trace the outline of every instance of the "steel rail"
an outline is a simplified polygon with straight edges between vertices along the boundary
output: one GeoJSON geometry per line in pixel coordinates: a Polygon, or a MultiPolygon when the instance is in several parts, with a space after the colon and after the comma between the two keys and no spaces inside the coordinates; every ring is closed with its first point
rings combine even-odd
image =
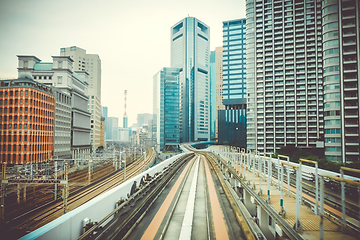
{"type": "MultiPolygon", "coordinates": [[[[18,228],[22,228],[22,226],[27,226],[32,220],[37,219],[37,221],[42,220],[51,215],[57,212],[63,210],[58,206],[62,206],[62,199],[57,199],[59,200],[52,201],[48,203],[34,209],[15,218],[11,221],[7,223],[11,227],[7,232],[13,231],[13,230],[18,228]],[[56,204],[45,212],[39,215],[32,216],[29,220],[21,223],[16,223],[27,217],[32,214],[36,214],[41,211],[49,207],[54,204],[56,204]]],[[[122,178],[122,171],[118,170],[113,172],[108,175],[101,178],[81,188],[74,191],[69,194],[68,205],[78,200],[82,197],[86,196],[88,193],[105,186],[120,177],[122,178]]],[[[141,169],[142,165],[137,166],[131,163],[129,168],[136,171],[131,171],[127,178],[132,176],[137,173],[141,169]]],[[[88,201],[106,191],[122,183],[124,181],[121,179],[120,181],[113,184],[108,187],[95,196],[87,200],[88,201]]],[[[142,161],[140,157],[137,161],[133,162],[134,163],[142,161]]]]}

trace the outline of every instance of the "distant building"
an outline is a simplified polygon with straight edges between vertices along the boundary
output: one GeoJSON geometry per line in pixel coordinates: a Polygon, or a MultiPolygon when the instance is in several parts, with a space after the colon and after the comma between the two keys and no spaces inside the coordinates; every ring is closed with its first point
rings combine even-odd
{"type": "Polygon", "coordinates": [[[89,100],[87,91],[88,85],[87,79],[88,75],[85,71],[72,71],[73,60],[69,57],[65,56],[52,56],[53,62],[43,62],[35,56],[30,56],[18,55],[18,75],[29,74],[35,81],[50,87],[54,88],[56,105],[55,114],[55,149],[54,156],[60,158],[68,158],[71,150],[71,158],[85,158],[90,152],[90,114],[87,109],[88,100],[89,100]],[[68,145],[70,138],[71,146],[68,145]]]}
{"type": "Polygon", "coordinates": [[[210,93],[209,70],[210,44],[210,28],[204,23],[193,17],[188,17],[171,26],[171,68],[176,68],[180,69],[179,75],[180,93],[180,142],[206,141],[210,139],[210,93]]]}
{"type": "Polygon", "coordinates": [[[33,80],[31,76],[27,74],[22,74],[18,79],[6,80],[0,80],[0,162],[5,162],[11,164],[19,164],[43,162],[53,157],[54,153],[55,98],[52,88],[39,83],[33,80]]]}
{"type": "Polygon", "coordinates": [[[109,140],[110,135],[111,135],[109,131],[108,120],[108,107],[104,106],[102,108],[102,114],[105,119],[104,121],[105,126],[104,131],[105,129],[105,140],[109,140]]]}
{"type": "Polygon", "coordinates": [[[100,135],[100,146],[104,146],[105,142],[105,117],[102,116],[101,119],[100,135]]]}
{"type": "Polygon", "coordinates": [[[219,142],[239,146],[245,147],[247,142],[246,139],[246,63],[246,19],[237,19],[239,20],[223,21],[223,57],[222,86],[223,90],[222,93],[223,105],[225,106],[225,110],[219,110],[218,113],[218,138],[219,142]]]}
{"type": "Polygon", "coordinates": [[[216,48],[215,49],[215,137],[218,138],[218,111],[223,109],[224,111],[225,107],[222,102],[223,90],[223,69],[222,71],[223,63],[223,47],[218,47],[216,48]]]}
{"type": "Polygon", "coordinates": [[[149,113],[141,113],[143,114],[138,114],[137,117],[137,126],[141,127],[145,124],[148,124],[151,119],[152,121],[153,115],[149,113]]]}
{"type": "Polygon", "coordinates": [[[118,124],[118,118],[116,117],[108,117],[109,136],[108,136],[107,140],[115,141],[119,141],[118,130],[119,129],[118,124]]]}
{"type": "Polygon", "coordinates": [[[129,116],[125,115],[123,117],[123,128],[127,128],[128,126],[128,117],[129,116]]]}
{"type": "Polygon", "coordinates": [[[176,149],[179,147],[180,139],[180,119],[179,108],[180,100],[179,87],[180,89],[179,75],[180,69],[174,68],[164,68],[154,75],[153,80],[153,125],[152,129],[156,134],[157,149],[160,150],[176,149]]]}
{"type": "Polygon", "coordinates": [[[147,141],[148,132],[148,128],[146,127],[142,127],[138,129],[137,129],[136,133],[134,135],[134,144],[139,145],[146,145],[147,141]]]}
{"type": "Polygon", "coordinates": [[[94,151],[100,146],[100,139],[101,113],[101,62],[100,58],[98,54],[90,54],[86,53],[86,50],[76,46],[70,46],[72,47],[60,48],[60,56],[69,56],[73,61],[73,71],[86,71],[88,74],[88,97],[89,95],[88,109],[91,114],[91,129],[90,142],[94,151]]]}
{"type": "Polygon", "coordinates": [[[120,127],[118,129],[119,133],[118,134],[120,143],[121,142],[131,142],[131,128],[124,128],[120,127]]]}

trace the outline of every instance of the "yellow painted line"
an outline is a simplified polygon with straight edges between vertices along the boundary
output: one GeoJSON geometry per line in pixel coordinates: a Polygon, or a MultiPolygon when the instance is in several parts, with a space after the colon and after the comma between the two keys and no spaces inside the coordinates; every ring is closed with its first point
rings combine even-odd
{"type": "MultiPolygon", "coordinates": [[[[246,239],[249,240],[255,240],[255,238],[249,226],[241,213],[234,200],[224,181],[220,176],[219,179],[219,180],[222,186],[230,204],[234,212],[238,222],[241,228],[242,229],[246,239]]],[[[215,168],[213,161],[209,159],[210,163],[214,169],[217,175],[219,175],[220,174],[218,169],[215,168]]]]}
{"type": "Polygon", "coordinates": [[[165,200],[161,206],[153,219],[144,233],[141,239],[144,240],[150,239],[154,239],[157,232],[166,214],[181,183],[186,174],[187,171],[190,166],[191,161],[189,161],[169,193],[165,200]]]}
{"type": "Polygon", "coordinates": [[[212,220],[213,222],[215,235],[216,239],[229,239],[228,232],[226,225],[226,221],[219,202],[218,199],[214,185],[213,179],[212,179],[211,175],[207,161],[206,161],[202,158],[204,162],[206,172],[206,176],[207,180],[208,190],[211,206],[212,216],[212,220]]]}

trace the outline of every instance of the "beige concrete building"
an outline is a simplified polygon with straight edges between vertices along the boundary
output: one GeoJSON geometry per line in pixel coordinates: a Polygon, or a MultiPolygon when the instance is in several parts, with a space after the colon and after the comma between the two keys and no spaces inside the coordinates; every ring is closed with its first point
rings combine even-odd
{"type": "Polygon", "coordinates": [[[105,117],[101,117],[100,132],[100,146],[104,146],[105,140],[105,117]]]}
{"type": "Polygon", "coordinates": [[[91,129],[90,142],[94,151],[101,145],[100,140],[101,136],[101,61],[98,54],[87,54],[85,50],[76,46],[69,47],[60,49],[60,56],[69,56],[74,60],[73,67],[73,71],[85,71],[89,74],[88,78],[89,84],[88,93],[89,97],[88,108],[91,115],[91,129]]]}
{"type": "Polygon", "coordinates": [[[223,63],[223,47],[217,47],[215,50],[215,69],[216,67],[215,74],[215,84],[216,92],[215,101],[216,105],[215,112],[215,117],[216,121],[215,126],[215,137],[218,138],[218,110],[225,110],[225,107],[222,102],[223,88],[223,73],[222,69],[223,63]]]}

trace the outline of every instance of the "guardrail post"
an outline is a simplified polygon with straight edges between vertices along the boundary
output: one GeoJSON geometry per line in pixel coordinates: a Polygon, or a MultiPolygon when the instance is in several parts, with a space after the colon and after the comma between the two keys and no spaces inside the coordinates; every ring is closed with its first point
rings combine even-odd
{"type": "MultiPolygon", "coordinates": [[[[341,197],[342,213],[343,223],[346,228],[346,216],[345,203],[346,205],[345,200],[345,183],[343,182],[341,182],[341,197]]],[[[344,178],[344,172],[342,168],[340,168],[341,178],[344,178]]]]}
{"type": "Polygon", "coordinates": [[[299,185],[300,173],[298,169],[297,168],[296,181],[296,215],[295,230],[298,230],[299,212],[299,187],[300,183],[299,185]]]}
{"type": "Polygon", "coordinates": [[[268,173],[267,188],[267,203],[270,203],[270,189],[272,177],[272,168],[271,153],[270,156],[268,163],[268,173]]]}
{"type": "Polygon", "coordinates": [[[257,189],[256,188],[255,183],[255,162],[256,158],[255,160],[256,156],[255,154],[253,157],[253,190],[257,189]]]}
{"type": "MultiPolygon", "coordinates": [[[[357,188],[359,195],[359,207],[360,205],[360,186],[357,187],[357,188]]],[[[359,209],[359,229],[360,227],[360,207],[359,209]]]]}
{"type": "Polygon", "coordinates": [[[320,178],[320,240],[323,240],[324,238],[324,178],[322,175],[320,178]]]}
{"type": "Polygon", "coordinates": [[[300,180],[299,184],[300,196],[299,195],[300,199],[300,204],[304,203],[303,202],[302,199],[302,161],[300,161],[299,168],[299,174],[300,180]]]}
{"type": "Polygon", "coordinates": [[[319,186],[318,181],[318,162],[316,162],[315,165],[315,173],[316,177],[315,178],[316,191],[315,198],[316,196],[316,201],[315,214],[318,215],[318,196],[319,188],[318,184],[319,186]]]}
{"type": "MultiPolygon", "coordinates": [[[[278,180],[277,178],[278,182],[278,186],[279,190],[283,188],[280,187],[279,181],[280,183],[280,178],[282,179],[282,175],[280,177],[280,161],[279,156],[278,157],[277,167],[278,171],[278,180]]],[[[284,174],[283,173],[282,166],[281,167],[281,174],[284,174]]],[[[282,180],[281,181],[281,187],[282,185],[282,180]]]]}
{"type": "Polygon", "coordinates": [[[245,156],[246,156],[244,152],[242,152],[243,164],[243,179],[246,180],[245,173],[246,175],[246,166],[247,168],[246,161],[245,156]]]}
{"type": "MultiPolygon", "coordinates": [[[[284,208],[283,207],[283,167],[282,165],[278,166],[279,170],[281,166],[281,177],[280,175],[277,177],[280,177],[280,185],[279,183],[280,191],[280,202],[281,212],[283,213],[284,208]]],[[[279,158],[278,159],[279,161],[279,158]]]]}
{"type": "Polygon", "coordinates": [[[248,181],[248,185],[250,185],[250,176],[251,162],[251,152],[249,149],[247,154],[248,168],[248,179],[247,177],[248,181]]]}
{"type": "Polygon", "coordinates": [[[261,196],[262,194],[262,176],[261,178],[262,170],[262,161],[263,163],[262,158],[260,155],[258,159],[259,173],[259,187],[260,189],[258,195],[261,196]]]}
{"type": "MultiPolygon", "coordinates": [[[[287,188],[288,194],[290,197],[290,168],[291,167],[287,166],[287,182],[288,180],[287,188]]],[[[289,163],[289,157],[287,157],[287,163],[289,163]]]]}
{"type": "Polygon", "coordinates": [[[241,148],[238,148],[239,150],[238,154],[239,158],[239,167],[240,165],[239,170],[239,174],[240,178],[243,178],[242,169],[243,168],[245,168],[245,165],[243,163],[243,156],[241,150],[241,148]]]}

